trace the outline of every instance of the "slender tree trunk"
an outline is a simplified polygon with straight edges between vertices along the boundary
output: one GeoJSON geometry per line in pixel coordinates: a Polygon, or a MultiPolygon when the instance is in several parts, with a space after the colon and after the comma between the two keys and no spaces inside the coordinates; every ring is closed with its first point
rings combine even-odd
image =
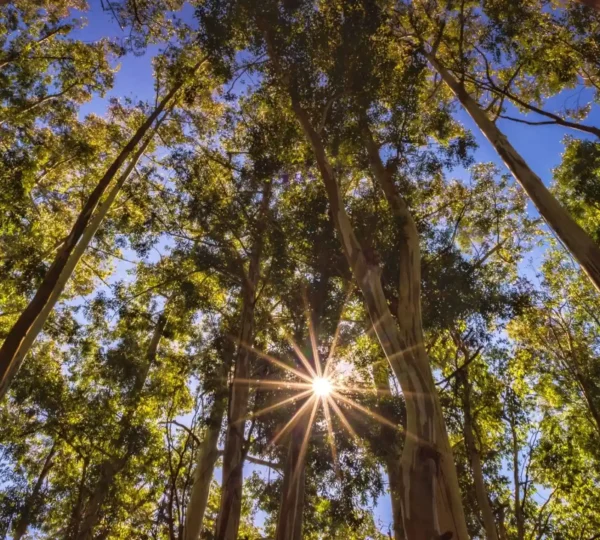
{"type": "Polygon", "coordinates": [[[87,480],[87,472],[89,464],[89,458],[87,457],[83,460],[82,472],[78,488],[77,500],[76,500],[66,531],[65,537],[70,540],[73,540],[77,536],[80,523],[84,497],[86,489],[85,485],[87,480]]]}
{"type": "Polygon", "coordinates": [[[254,338],[254,317],[257,289],[260,279],[260,260],[264,241],[263,237],[267,222],[268,207],[270,202],[271,186],[270,181],[264,189],[252,254],[250,258],[248,273],[242,284],[242,316],[238,348],[235,363],[234,378],[230,394],[226,439],[224,452],[222,492],[220,507],[215,530],[215,540],[236,540],[240,523],[243,480],[243,467],[245,456],[245,428],[248,411],[249,389],[248,383],[249,373],[250,352],[248,347],[252,345],[254,338]]]}
{"type": "Polygon", "coordinates": [[[489,499],[484,477],[480,454],[477,448],[474,433],[474,427],[471,409],[471,388],[468,378],[468,368],[466,367],[458,373],[458,378],[462,386],[462,405],[464,417],[464,422],[463,431],[466,449],[474,479],[475,489],[478,505],[482,515],[484,527],[488,540],[498,540],[498,535],[493,512],[489,499]]]}
{"type": "MultiPolygon", "coordinates": [[[[402,457],[402,488],[406,495],[403,501],[404,529],[409,540],[429,540],[440,537],[466,540],[468,536],[455,468],[428,359],[424,349],[420,322],[414,311],[419,305],[418,288],[419,274],[411,274],[403,285],[402,300],[407,302],[410,310],[406,315],[401,314],[401,321],[410,321],[400,332],[392,317],[380,280],[381,268],[368,262],[354,232],[342,200],[336,178],[326,155],[323,143],[311,123],[297,96],[292,82],[281,69],[267,27],[265,29],[268,50],[275,69],[284,81],[291,98],[293,110],[312,149],[327,192],[332,216],[348,262],[362,292],[373,326],[387,358],[400,383],[406,399],[407,421],[407,434],[402,457]]],[[[409,246],[409,253],[418,253],[418,244],[409,246]]],[[[409,271],[414,272],[414,264],[409,271]]]]}
{"type": "Polygon", "coordinates": [[[41,491],[45,480],[49,472],[54,464],[53,461],[57,448],[56,442],[54,443],[49,452],[45,460],[37,480],[30,495],[27,499],[19,518],[15,526],[13,534],[13,540],[20,540],[24,536],[42,501],[42,496],[41,491]]]}
{"type": "MultiPolygon", "coordinates": [[[[386,447],[384,453],[384,463],[386,472],[388,476],[394,533],[394,540],[405,540],[402,511],[403,503],[401,456],[402,452],[402,438],[400,432],[394,433],[387,433],[383,431],[381,438],[386,440],[386,447]]],[[[379,401],[378,408],[378,413],[392,423],[397,422],[396,418],[389,414],[385,405],[385,400],[392,396],[392,391],[389,378],[390,374],[386,358],[381,362],[377,362],[373,367],[373,375],[379,401]]],[[[380,445],[380,439],[372,442],[373,446],[380,445]]],[[[388,429],[384,425],[383,429],[388,429]]]]}
{"type": "Polygon", "coordinates": [[[215,397],[201,445],[198,451],[196,467],[194,473],[194,478],[189,501],[187,507],[184,534],[184,540],[198,540],[200,535],[216,461],[219,457],[218,442],[227,401],[227,395],[220,392],[215,397]]]}
{"type": "Polygon", "coordinates": [[[303,515],[305,495],[305,452],[303,452],[303,441],[309,428],[308,422],[310,411],[306,411],[292,431],[284,470],[283,485],[278,517],[275,540],[302,540],[303,515]]]}
{"type": "Polygon", "coordinates": [[[466,91],[464,87],[432,54],[425,53],[429,61],[458,99],[484,135],[490,142],[511,172],[526,192],[548,225],[570,253],[574,256],[597,290],[600,291],[600,248],[583,229],[579,226],[551,193],[541,180],[530,168],[509,142],[507,138],[489,118],[479,105],[466,91]]]}
{"type": "Polygon", "coordinates": [[[143,123],[109,167],[90,195],[64,243],[55,258],[33,298],[8,333],[0,351],[0,400],[6,394],[11,380],[18,369],[17,355],[24,357],[28,351],[22,347],[25,338],[53,295],[60,282],[61,276],[76,246],[81,239],[92,218],[94,212],[104,194],[122,166],[133,153],[138,145],[150,130],[163,111],[171,105],[177,93],[192,77],[205,61],[201,60],[193,69],[191,74],[182,78],[168,93],[149,117],[143,123]]]}
{"type": "MultiPolygon", "coordinates": [[[[103,462],[100,469],[99,479],[86,505],[76,539],[81,540],[92,540],[94,529],[98,523],[102,506],[113,484],[115,477],[126,467],[132,452],[127,448],[123,454],[103,462]]],[[[150,369],[156,358],[158,347],[166,325],[167,319],[164,313],[159,316],[149,345],[145,364],[143,370],[137,374],[135,383],[131,393],[129,408],[120,421],[119,436],[115,444],[115,452],[120,452],[125,443],[130,431],[137,408],[142,389],[147,379],[150,369]]]]}
{"type": "Polygon", "coordinates": [[[514,502],[514,511],[517,528],[517,540],[524,540],[524,522],[522,510],[520,480],[519,457],[519,447],[518,436],[514,420],[511,420],[510,423],[512,440],[513,464],[514,502]]]}
{"type": "Polygon", "coordinates": [[[391,455],[386,457],[385,467],[389,482],[390,495],[392,512],[394,535],[394,540],[405,540],[406,536],[404,531],[402,510],[403,506],[402,487],[403,489],[402,471],[399,459],[391,455]]]}
{"type": "Polygon", "coordinates": [[[26,355],[31,348],[37,337],[42,330],[52,310],[58,301],[66,285],[102,223],[123,186],[133,171],[139,160],[145,152],[158,128],[168,113],[158,120],[154,130],[146,139],[134,156],[107,196],[102,202],[84,230],[80,240],[76,245],[63,268],[59,277],[47,301],[21,343],[21,345],[15,355],[11,366],[4,382],[0,384],[0,399],[9,387],[23,362],[26,355]]]}

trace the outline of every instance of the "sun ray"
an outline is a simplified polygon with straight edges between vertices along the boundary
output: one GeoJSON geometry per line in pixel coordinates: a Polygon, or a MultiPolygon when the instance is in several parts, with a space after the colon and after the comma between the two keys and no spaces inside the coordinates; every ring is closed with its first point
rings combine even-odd
{"type": "Polygon", "coordinates": [[[233,381],[233,384],[249,384],[250,386],[263,387],[269,388],[275,390],[279,390],[284,391],[292,389],[305,390],[313,388],[313,384],[281,380],[265,379],[246,379],[238,378],[233,381]]]}
{"type": "Polygon", "coordinates": [[[275,444],[297,421],[303,413],[312,403],[315,398],[314,393],[298,410],[294,415],[288,422],[273,439],[269,444],[270,447],[275,444]]]}
{"type": "Polygon", "coordinates": [[[293,478],[294,483],[300,471],[300,466],[303,462],[307,450],[308,444],[309,439],[312,432],[312,428],[314,423],[314,420],[319,403],[320,399],[315,399],[308,424],[305,432],[300,450],[298,459],[294,473],[293,478]]]}
{"type": "Polygon", "coordinates": [[[258,417],[282,407],[285,405],[313,394],[312,388],[301,393],[292,396],[260,410],[255,412],[251,412],[247,417],[238,421],[241,422],[249,419],[258,417]]]}
{"type": "Polygon", "coordinates": [[[340,419],[340,420],[344,426],[349,432],[353,438],[357,439],[359,438],[355,431],[350,424],[346,417],[337,404],[332,398],[330,401],[331,406],[340,419]]]}
{"type": "Polygon", "coordinates": [[[312,384],[312,377],[300,371],[295,369],[284,362],[258,350],[251,346],[240,341],[238,341],[240,345],[249,350],[258,356],[292,373],[311,384],[312,384]]]}
{"type": "Polygon", "coordinates": [[[313,378],[317,376],[317,374],[313,367],[308,360],[301,350],[292,337],[286,334],[286,338],[291,347],[293,348],[296,354],[311,376],[313,378]]]}
{"type": "Polygon", "coordinates": [[[304,296],[305,308],[305,312],[308,324],[308,327],[312,350],[313,358],[316,370],[316,376],[323,377],[316,336],[313,319],[310,313],[306,296],[304,296]]]}
{"type": "Polygon", "coordinates": [[[337,452],[335,444],[335,437],[333,429],[331,414],[329,406],[329,397],[325,396],[327,397],[322,398],[324,417],[325,415],[326,424],[328,435],[329,444],[331,449],[335,473],[339,478],[340,472],[337,452]]]}
{"type": "Polygon", "coordinates": [[[381,423],[390,427],[397,429],[402,427],[390,421],[382,416],[367,408],[346,397],[336,391],[332,392],[332,396],[337,398],[351,406],[361,411],[370,416],[381,423]]]}

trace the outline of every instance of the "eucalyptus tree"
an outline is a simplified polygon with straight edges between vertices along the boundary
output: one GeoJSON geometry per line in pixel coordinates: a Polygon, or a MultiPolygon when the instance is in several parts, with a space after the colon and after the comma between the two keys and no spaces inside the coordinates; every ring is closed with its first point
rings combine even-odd
{"type": "Polygon", "coordinates": [[[150,114],[142,119],[129,140],[116,156],[115,160],[110,164],[89,196],[66,239],[62,242],[52,264],[46,273],[34,296],[8,332],[0,350],[1,393],[4,395],[36,336],[70,276],[86,246],[92,238],[95,231],[117,194],[121,186],[132,171],[142,153],[135,154],[137,147],[146,136],[153,137],[152,127],[162,114],[168,113],[174,106],[181,90],[204,65],[205,59],[199,58],[196,50],[189,54],[184,51],[179,60],[166,75],[169,88],[166,94],[150,114]],[[102,197],[118,174],[121,167],[130,157],[131,162],[116,185],[104,208],[98,206],[102,197]],[[98,223],[91,225],[95,211],[98,215],[98,223]]]}
{"type": "Polygon", "coordinates": [[[516,179],[522,186],[550,228],[577,260],[596,288],[600,291],[600,248],[575,221],[523,159],[488,115],[484,106],[471,93],[468,78],[451,72],[454,54],[459,55],[459,65],[466,69],[474,55],[475,47],[468,42],[469,36],[477,37],[478,33],[467,23],[478,20],[477,16],[466,17],[466,7],[475,15],[474,6],[462,4],[463,9],[454,10],[439,6],[432,12],[412,4],[402,4],[396,11],[395,24],[399,39],[413,45],[428,61],[492,145],[516,179]]]}

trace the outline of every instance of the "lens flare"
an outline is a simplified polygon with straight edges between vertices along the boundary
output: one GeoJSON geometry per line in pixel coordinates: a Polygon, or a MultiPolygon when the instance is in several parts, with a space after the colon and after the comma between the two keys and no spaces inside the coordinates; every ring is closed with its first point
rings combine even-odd
{"type": "Polygon", "coordinates": [[[332,389],[332,385],[329,379],[322,377],[314,377],[312,385],[314,394],[320,397],[327,397],[331,393],[332,389]]]}

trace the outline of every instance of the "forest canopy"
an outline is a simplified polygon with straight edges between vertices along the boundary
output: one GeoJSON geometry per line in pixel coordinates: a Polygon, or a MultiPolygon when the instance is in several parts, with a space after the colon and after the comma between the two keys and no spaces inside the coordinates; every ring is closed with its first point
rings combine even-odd
{"type": "Polygon", "coordinates": [[[595,540],[600,534],[600,2],[587,0],[0,0],[0,539],[310,540],[595,540]]]}

